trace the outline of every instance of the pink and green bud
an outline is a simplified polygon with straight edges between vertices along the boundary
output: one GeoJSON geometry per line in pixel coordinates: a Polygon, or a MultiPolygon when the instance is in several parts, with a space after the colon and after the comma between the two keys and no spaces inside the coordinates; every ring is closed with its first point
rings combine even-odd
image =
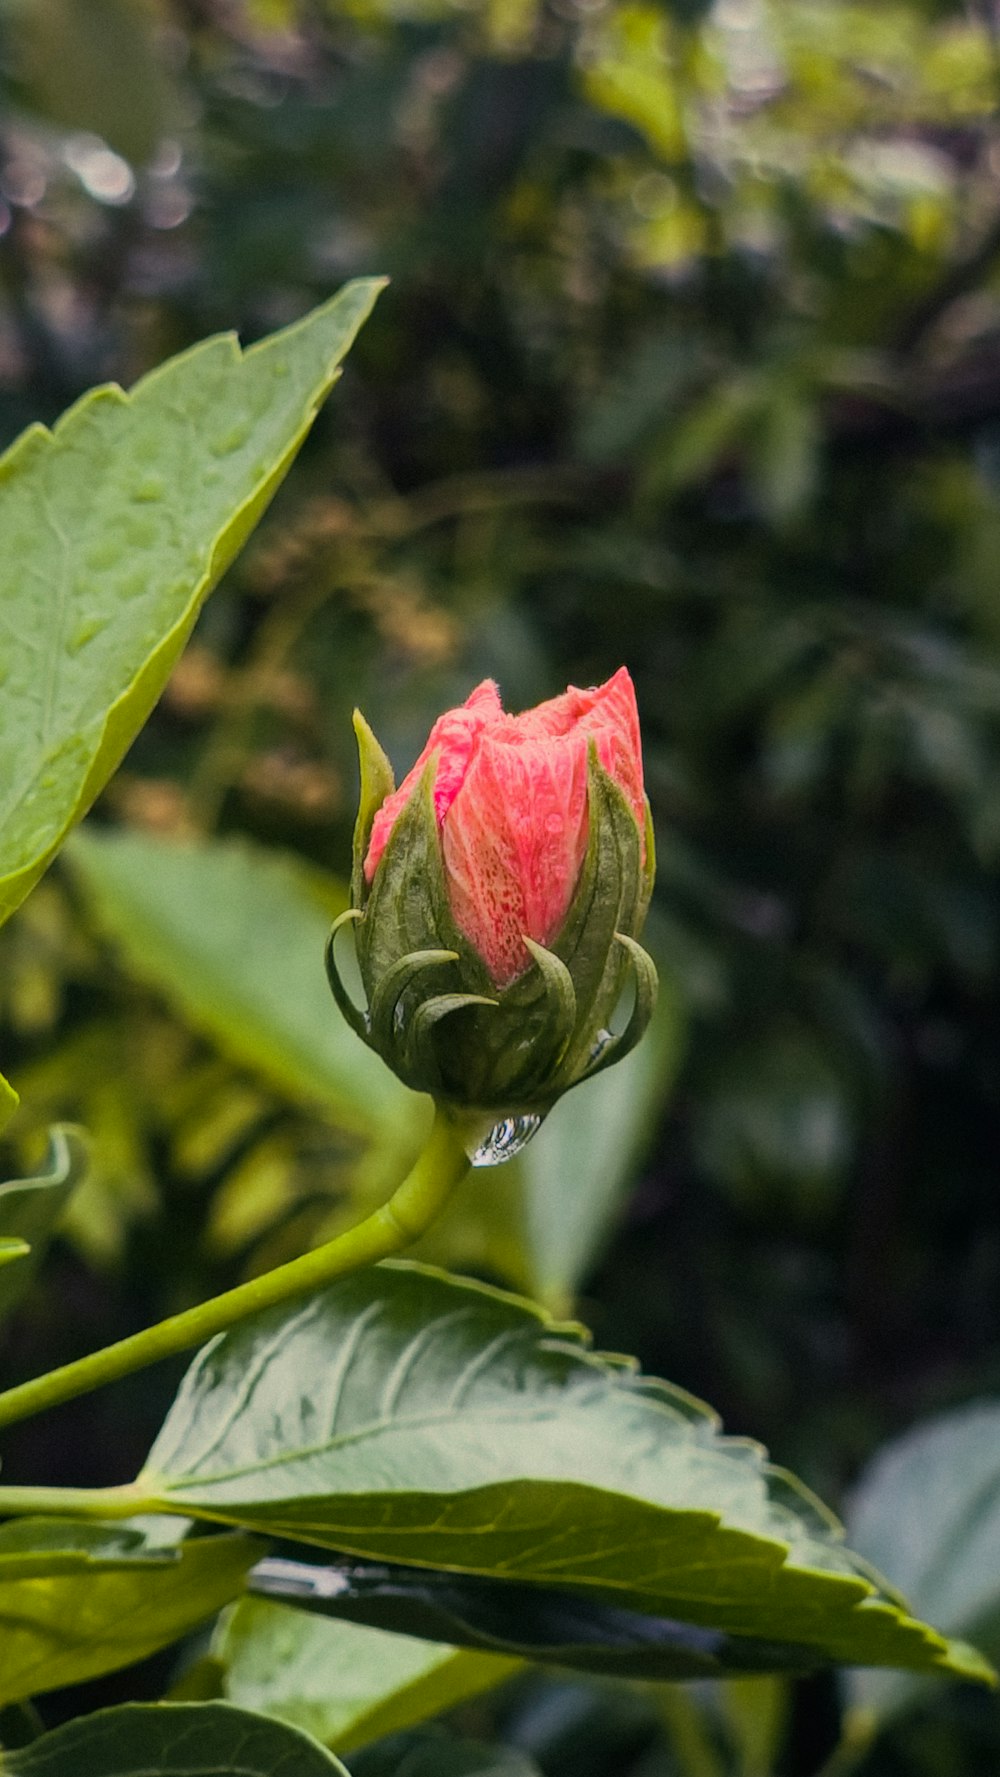
{"type": "Polygon", "coordinates": [[[422,753],[397,790],[388,762],[361,716],[355,718],[361,761],[361,802],[355,834],[351,914],[368,1011],[361,1013],[344,993],[329,946],[330,978],[338,1001],[357,1030],[406,1083],[468,1112],[544,1114],[561,1092],[628,1052],[647,1025],[655,995],[655,969],[637,941],[651,893],[654,860],[634,689],[625,668],[601,687],[567,692],[516,717],[504,714],[496,684],[487,680],[435,723],[422,753]],[[634,1006],[625,1029],[615,1037],[610,1026],[630,968],[635,982],[634,1006]]]}

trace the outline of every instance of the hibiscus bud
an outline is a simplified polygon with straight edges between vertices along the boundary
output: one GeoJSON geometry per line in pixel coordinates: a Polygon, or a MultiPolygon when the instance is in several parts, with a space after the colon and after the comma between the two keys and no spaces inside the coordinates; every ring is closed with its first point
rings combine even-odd
{"type": "Polygon", "coordinates": [[[361,764],[361,799],[355,834],[351,911],[337,922],[327,951],[334,996],[354,1027],[406,1083],[465,1114],[541,1118],[561,1093],[624,1055],[640,1039],[652,1013],[656,989],[655,967],[637,942],[649,900],[654,868],[653,837],[643,785],[638,718],[632,681],[624,667],[600,688],[567,692],[516,717],[504,714],[496,684],[487,680],[435,723],[421,755],[398,789],[384,754],[361,715],[355,717],[361,764]],[[367,1011],[362,1014],[343,989],[332,951],[336,931],[353,920],[367,1011]],[[635,1001],[624,1031],[611,1035],[611,1020],[631,968],[635,1001]]]}

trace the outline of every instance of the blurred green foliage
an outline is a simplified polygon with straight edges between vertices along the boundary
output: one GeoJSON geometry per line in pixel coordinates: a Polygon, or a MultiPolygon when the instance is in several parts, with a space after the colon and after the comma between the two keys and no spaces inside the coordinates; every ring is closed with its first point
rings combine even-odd
{"type": "MultiPolygon", "coordinates": [[[[836,1500],[888,1435],[1000,1386],[1000,925],[1000,30],[992,0],[464,0],[2,0],[0,26],[0,435],[53,415],[102,376],[126,381],[219,326],[251,339],[307,310],[347,275],[388,272],[394,281],[352,355],[342,389],[256,542],[224,584],[96,819],[132,829],[123,840],[95,832],[38,891],[0,938],[5,1059],[26,1104],[10,1133],[30,1162],[53,1115],[87,1123],[97,1156],[56,1259],[77,1315],[21,1311],[25,1369],[77,1353],[110,1300],[122,1331],[301,1247],[376,1196],[420,1109],[370,1083],[341,1103],[339,1067],[365,1072],[301,995],[287,1006],[296,1077],[273,1051],[282,930],[300,945],[347,868],[354,787],[350,707],[359,702],[401,767],[410,764],[436,711],[491,673],[513,708],[628,663],[637,684],[661,863],[652,939],[667,983],[660,1035],[607,1082],[608,1104],[568,1099],[518,1167],[472,1182],[431,1253],[566,1304],[581,1290],[598,1336],[710,1399],[836,1500]],[[243,941],[249,1006],[210,1005],[212,925],[224,946],[240,933],[232,872],[259,847],[298,854],[243,873],[265,907],[243,941]],[[171,839],[214,890],[178,890],[170,931],[147,925],[169,881],[141,861],[171,839]],[[111,866],[137,847],[138,893],[111,866]]],[[[539,1679],[461,1718],[473,1738],[502,1729],[549,1777],[817,1771],[837,1732],[832,1690],[615,1692],[539,1679]]],[[[990,1768],[1000,1752],[1000,1706],[942,1691],[894,1720],[860,1768],[901,1777],[990,1768]]],[[[20,1461],[42,1467],[36,1432],[20,1461]]]]}

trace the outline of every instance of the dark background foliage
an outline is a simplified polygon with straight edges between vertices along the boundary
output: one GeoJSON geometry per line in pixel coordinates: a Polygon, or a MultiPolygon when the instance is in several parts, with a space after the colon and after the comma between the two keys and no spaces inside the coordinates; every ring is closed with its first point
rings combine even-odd
{"type": "MultiPolygon", "coordinates": [[[[352,0],[6,0],[0,10],[0,433],[5,441],[105,377],[127,381],[206,332],[235,326],[246,340],[296,317],[349,274],[387,272],[392,280],[302,461],[261,534],[214,598],[162,705],[104,799],[97,818],[176,837],[241,832],[342,874],[354,811],[350,705],[360,703],[400,766],[410,763],[435,712],[490,673],[513,708],[629,664],[637,685],[660,858],[654,929],[682,1059],[647,1099],[648,1143],[616,1230],[576,1282],[598,1339],[704,1396],[837,1503],[879,1443],[925,1416],[1000,1387],[998,864],[1000,860],[1000,46],[993,6],[926,0],[675,0],[352,0]]],[[[355,1182],[337,1129],[219,1052],[104,947],[69,871],[52,875],[4,936],[0,996],[26,1151],[49,1115],[76,1115],[94,1131],[96,1168],[51,1268],[57,1286],[22,1315],[7,1363],[27,1374],[305,1244],[355,1182]]],[[[501,1705],[503,1728],[554,1776],[745,1770],[709,1709],[701,1754],[665,1703],[540,1680],[501,1705]]],[[[23,1479],[119,1480],[149,1441],[172,1381],[156,1375],[23,1432],[13,1446],[23,1479]]],[[[886,1774],[986,1769],[1000,1752],[998,1706],[943,1690],[870,1756],[886,1774]]],[[[830,1684],[799,1687],[778,1769],[815,1771],[837,1718],[830,1684]]],[[[484,1225],[466,1239],[466,1263],[516,1282],[510,1232],[484,1225]]]]}

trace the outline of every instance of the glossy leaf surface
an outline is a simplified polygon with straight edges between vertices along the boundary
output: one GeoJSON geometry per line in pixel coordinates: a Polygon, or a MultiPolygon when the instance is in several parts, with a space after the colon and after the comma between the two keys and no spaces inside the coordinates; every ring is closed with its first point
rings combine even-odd
{"type": "Polygon", "coordinates": [[[133,1664],[202,1623],[241,1591],[246,1572],[260,1552],[259,1544],[240,1535],[196,1539],[173,1548],[150,1550],[140,1533],[126,1528],[48,1519],[11,1521],[0,1527],[0,1705],[16,1701],[133,1664]]]}
{"type": "Polygon", "coordinates": [[[93,390],[64,415],[51,433],[39,424],[28,429],[0,460],[0,518],[5,542],[0,577],[0,652],[4,673],[4,718],[0,732],[0,923],[23,899],[72,825],[92,802],[150,712],[194,624],[201,603],[239,550],[284,476],[380,286],[362,279],[298,324],[242,353],[231,334],[210,339],[153,371],[127,396],[116,385],[93,390]]]}
{"type": "Polygon", "coordinates": [[[24,1256],[0,1266],[0,1319],[12,1310],[31,1286],[53,1229],[77,1184],[81,1181],[87,1167],[87,1149],[79,1132],[69,1127],[53,1129],[50,1139],[50,1149],[46,1167],[35,1176],[0,1184],[0,1238],[22,1240],[28,1249],[24,1256]]]}
{"type": "MultiPolygon", "coordinates": [[[[872,1560],[884,1566],[905,1590],[915,1608],[928,1615],[949,1634],[973,1639],[994,1660],[1000,1657],[1000,1402],[984,1399],[928,1420],[886,1445],[863,1474],[851,1504],[849,1524],[853,1542],[872,1560]]],[[[851,1675],[850,1694],[854,1706],[882,1720],[912,1704],[920,1692],[916,1681],[901,1673],[860,1672],[851,1675]]]]}
{"type": "Polygon", "coordinates": [[[350,1278],[306,1302],[263,1314],[210,1344],[194,1362],[137,1486],[138,1509],[179,1511],[246,1525],[357,1554],[571,1588],[638,1609],[761,1639],[802,1642],[821,1659],[983,1671],[979,1658],[913,1620],[843,1548],[834,1522],[803,1488],[765,1465],[759,1447],[722,1437],[709,1410],[669,1385],[642,1378],[625,1362],[592,1354],[580,1329],[558,1325],[516,1297],[400,1263],[350,1278]]]}
{"type": "Polygon", "coordinates": [[[341,1753],[420,1723],[500,1683],[520,1668],[521,1661],[457,1649],[347,1622],[336,1622],[260,1598],[247,1598],[228,1613],[213,1642],[213,1653],[225,1664],[224,1693],[232,1702],[269,1713],[303,1728],[341,1753]]]}
{"type": "Polygon", "coordinates": [[[27,1747],[0,1754],[0,1769],[16,1777],[348,1777],[341,1763],[301,1731],[222,1703],[201,1704],[129,1704],[82,1717],[43,1736],[27,1747]]]}
{"type": "Polygon", "coordinates": [[[463,1740],[452,1740],[436,1732],[397,1738],[365,1752],[352,1764],[356,1777],[542,1777],[538,1766],[524,1754],[512,1748],[463,1740]]]}

